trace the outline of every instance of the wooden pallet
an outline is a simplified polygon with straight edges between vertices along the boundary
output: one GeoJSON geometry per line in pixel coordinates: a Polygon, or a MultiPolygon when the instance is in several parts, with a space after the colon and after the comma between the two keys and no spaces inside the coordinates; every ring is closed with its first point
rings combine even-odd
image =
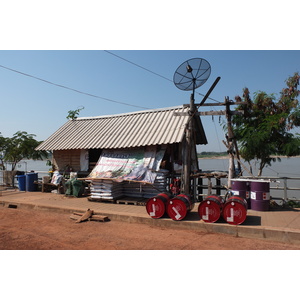
{"type": "Polygon", "coordinates": [[[130,204],[137,205],[138,200],[136,199],[120,199],[115,201],[117,202],[115,203],[120,204],[124,204],[128,205],[130,204]]]}
{"type": "Polygon", "coordinates": [[[148,199],[144,199],[142,200],[138,200],[137,205],[142,206],[146,206],[146,202],[147,204],[148,199]]]}
{"type": "Polygon", "coordinates": [[[110,203],[114,203],[117,201],[114,199],[100,199],[88,197],[88,201],[95,202],[99,202],[110,203]]]}

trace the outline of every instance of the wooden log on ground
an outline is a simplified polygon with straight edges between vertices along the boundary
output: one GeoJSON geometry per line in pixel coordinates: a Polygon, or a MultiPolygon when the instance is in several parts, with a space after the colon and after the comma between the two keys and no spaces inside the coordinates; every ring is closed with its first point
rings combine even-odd
{"type": "Polygon", "coordinates": [[[83,215],[83,213],[73,212],[74,215],[81,216],[83,215]]]}
{"type": "Polygon", "coordinates": [[[90,221],[94,221],[103,222],[109,221],[109,218],[107,216],[99,215],[92,215],[89,219],[90,221]]]}
{"type": "Polygon", "coordinates": [[[72,215],[71,214],[70,219],[77,221],[79,218],[78,216],[72,215]]]}
{"type": "Polygon", "coordinates": [[[93,214],[93,211],[89,209],[75,222],[78,223],[88,220],[93,214]]]}
{"type": "Polygon", "coordinates": [[[76,224],[77,223],[87,220],[92,221],[104,222],[109,221],[109,218],[106,216],[102,215],[99,213],[95,213],[91,210],[89,209],[84,213],[73,212],[73,215],[70,216],[70,219],[75,220],[76,220],[76,224]]]}

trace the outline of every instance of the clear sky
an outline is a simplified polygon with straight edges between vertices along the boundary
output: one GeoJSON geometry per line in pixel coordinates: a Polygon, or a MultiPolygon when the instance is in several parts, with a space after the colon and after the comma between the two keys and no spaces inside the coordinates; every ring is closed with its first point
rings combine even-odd
{"type": "MultiPolygon", "coordinates": [[[[181,105],[189,102],[191,92],[179,90],[173,83],[173,75],[178,66],[186,60],[192,58],[204,58],[211,64],[211,74],[207,82],[196,90],[195,101],[199,103],[214,81],[219,75],[221,79],[206,102],[214,103],[223,102],[226,95],[232,100],[236,95],[241,94],[244,87],[248,87],[252,93],[261,90],[271,93],[278,93],[285,85],[285,80],[296,71],[300,71],[300,51],[272,51],[202,50],[174,50],[106,51],[100,50],[64,51],[60,50],[56,51],[20,50],[13,51],[3,50],[0,54],[0,65],[60,85],[117,102],[108,101],[100,98],[93,97],[53,85],[19,73],[0,67],[0,75],[1,87],[0,91],[1,111],[0,132],[5,136],[11,137],[16,131],[21,130],[36,134],[37,140],[44,140],[67,121],[68,111],[84,107],[80,113],[80,117],[117,114],[141,110],[145,107],[151,109],[181,105]],[[118,58],[110,53],[117,54],[118,58]]],[[[203,116],[202,120],[208,140],[208,145],[200,148],[200,151],[222,151],[226,149],[223,144],[224,134],[218,117],[203,116]]],[[[200,108],[200,110],[219,110],[224,108],[214,107],[212,108],[200,108]]]]}

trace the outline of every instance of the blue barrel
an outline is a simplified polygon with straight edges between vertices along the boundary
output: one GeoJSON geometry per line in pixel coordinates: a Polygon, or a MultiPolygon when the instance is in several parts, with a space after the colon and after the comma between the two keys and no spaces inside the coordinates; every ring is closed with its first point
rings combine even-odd
{"type": "Polygon", "coordinates": [[[33,184],[35,183],[33,182],[38,180],[38,173],[30,173],[26,174],[26,191],[33,192],[31,191],[36,191],[36,184],[33,184]]]}
{"type": "Polygon", "coordinates": [[[26,191],[26,175],[17,175],[16,178],[17,176],[19,191],[26,191]]]}

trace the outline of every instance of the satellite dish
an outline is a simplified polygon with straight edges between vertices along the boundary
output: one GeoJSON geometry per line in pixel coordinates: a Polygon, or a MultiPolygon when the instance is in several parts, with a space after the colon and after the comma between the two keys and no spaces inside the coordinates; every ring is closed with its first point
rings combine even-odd
{"type": "Polygon", "coordinates": [[[173,77],[173,81],[177,88],[187,91],[194,90],[202,85],[206,82],[209,77],[211,73],[211,67],[209,63],[205,59],[199,58],[194,58],[186,61],[179,66],[175,72],[173,77]]]}

